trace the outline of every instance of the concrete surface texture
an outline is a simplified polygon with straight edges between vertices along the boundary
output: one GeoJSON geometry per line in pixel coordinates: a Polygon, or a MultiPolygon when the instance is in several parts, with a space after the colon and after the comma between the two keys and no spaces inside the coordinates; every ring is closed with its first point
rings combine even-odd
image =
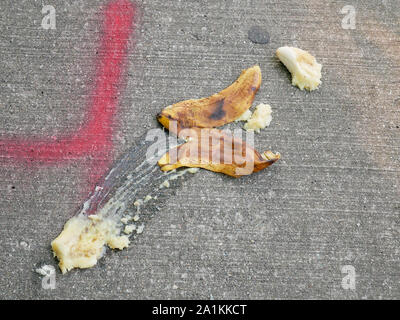
{"type": "Polygon", "coordinates": [[[0,273],[0,299],[152,299],[156,298],[243,299],[287,298],[302,299],[400,299],[400,218],[400,48],[400,1],[293,1],[272,0],[248,1],[183,1],[147,0],[137,1],[134,32],[130,38],[127,60],[128,68],[120,85],[110,150],[93,160],[90,154],[63,162],[51,161],[47,164],[7,157],[7,142],[23,137],[54,140],[81,127],[95,80],[95,66],[102,35],[102,9],[108,2],[76,0],[20,1],[2,0],[0,4],[0,139],[3,143],[0,156],[0,273]],[[258,150],[280,151],[282,159],[266,170],[245,178],[235,179],[203,170],[187,181],[161,204],[161,210],[147,223],[143,233],[123,252],[109,252],[93,269],[75,270],[63,276],[57,268],[55,289],[42,288],[42,277],[34,270],[45,264],[56,267],[57,261],[51,256],[50,243],[88,195],[92,171],[123,154],[139,136],[158,125],[154,115],[164,107],[179,100],[207,96],[227,86],[246,68],[259,63],[263,74],[263,81],[254,103],[269,103],[273,109],[273,122],[256,137],[255,145],[258,150]],[[275,50],[282,45],[296,46],[311,51],[323,65],[323,83],[318,91],[308,93],[291,86],[290,74],[275,56],[275,50]],[[42,29],[43,5],[52,5],[56,12],[56,29],[42,29]],[[250,35],[265,43],[254,43],[248,38],[251,27],[269,35],[250,35]],[[352,27],[352,9],[345,5],[354,7],[355,23],[352,27]],[[349,279],[355,271],[355,283],[349,279]],[[90,165],[94,160],[102,165],[90,165]]]}

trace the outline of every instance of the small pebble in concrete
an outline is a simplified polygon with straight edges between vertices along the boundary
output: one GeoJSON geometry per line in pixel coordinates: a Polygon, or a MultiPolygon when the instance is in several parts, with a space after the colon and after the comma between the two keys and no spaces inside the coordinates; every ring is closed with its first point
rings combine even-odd
{"type": "Polygon", "coordinates": [[[139,228],[138,226],[136,230],[137,234],[141,234],[142,233],[144,229],[144,225],[140,225],[139,228]]]}
{"type": "Polygon", "coordinates": [[[248,37],[251,42],[258,44],[265,44],[269,43],[270,40],[270,36],[268,32],[263,28],[259,26],[253,26],[249,29],[248,33],[248,37]]]}
{"type": "Polygon", "coordinates": [[[19,243],[20,247],[24,248],[25,249],[29,249],[30,246],[29,243],[23,240],[22,239],[19,243]]]}

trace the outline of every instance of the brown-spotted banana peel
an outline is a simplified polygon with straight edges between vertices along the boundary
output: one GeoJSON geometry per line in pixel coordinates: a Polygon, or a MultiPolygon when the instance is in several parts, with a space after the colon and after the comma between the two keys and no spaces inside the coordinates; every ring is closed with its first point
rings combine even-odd
{"type": "Polygon", "coordinates": [[[261,82],[261,71],[258,65],[244,70],[236,81],[228,87],[218,93],[214,94],[209,97],[205,98],[182,101],[167,107],[160,112],[157,117],[158,121],[166,128],[171,130],[170,125],[170,121],[176,121],[178,131],[183,128],[199,127],[204,128],[218,127],[231,122],[240,117],[245,111],[249,109],[260,86],[261,82]]]}

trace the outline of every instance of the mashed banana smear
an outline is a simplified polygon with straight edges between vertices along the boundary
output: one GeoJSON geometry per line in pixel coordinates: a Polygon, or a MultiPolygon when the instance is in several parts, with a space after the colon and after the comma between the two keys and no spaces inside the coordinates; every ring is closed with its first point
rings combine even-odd
{"type": "Polygon", "coordinates": [[[249,119],[248,119],[246,124],[244,125],[244,129],[248,131],[252,130],[253,131],[258,132],[268,126],[269,126],[272,120],[272,110],[270,105],[261,103],[256,108],[256,109],[249,119]]]}
{"type": "Polygon", "coordinates": [[[129,246],[129,237],[125,235],[120,236],[120,227],[115,219],[109,218],[104,218],[97,216],[87,216],[82,214],[72,218],[66,223],[62,232],[51,244],[54,254],[58,258],[60,270],[64,273],[74,268],[89,268],[95,265],[100,257],[101,258],[105,251],[105,244],[111,248],[121,250],[129,246]]]}

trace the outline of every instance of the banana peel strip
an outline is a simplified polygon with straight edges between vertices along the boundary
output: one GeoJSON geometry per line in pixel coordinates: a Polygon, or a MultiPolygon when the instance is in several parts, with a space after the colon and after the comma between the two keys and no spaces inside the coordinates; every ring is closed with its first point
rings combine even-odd
{"type": "Polygon", "coordinates": [[[222,126],[233,121],[241,116],[245,111],[249,109],[261,84],[261,71],[258,65],[244,70],[239,77],[233,84],[221,91],[206,98],[188,100],[179,102],[163,109],[157,116],[158,121],[166,128],[172,131],[171,121],[177,122],[177,130],[194,127],[205,128],[212,128],[222,126]]]}
{"type": "Polygon", "coordinates": [[[182,167],[187,167],[202,168],[216,172],[220,172],[233,177],[238,177],[251,174],[259,171],[271,165],[280,158],[280,154],[267,151],[261,154],[247,144],[239,138],[235,137],[229,133],[215,128],[189,128],[181,131],[180,136],[186,138],[187,142],[167,152],[158,162],[159,165],[163,171],[168,171],[182,167]]]}

